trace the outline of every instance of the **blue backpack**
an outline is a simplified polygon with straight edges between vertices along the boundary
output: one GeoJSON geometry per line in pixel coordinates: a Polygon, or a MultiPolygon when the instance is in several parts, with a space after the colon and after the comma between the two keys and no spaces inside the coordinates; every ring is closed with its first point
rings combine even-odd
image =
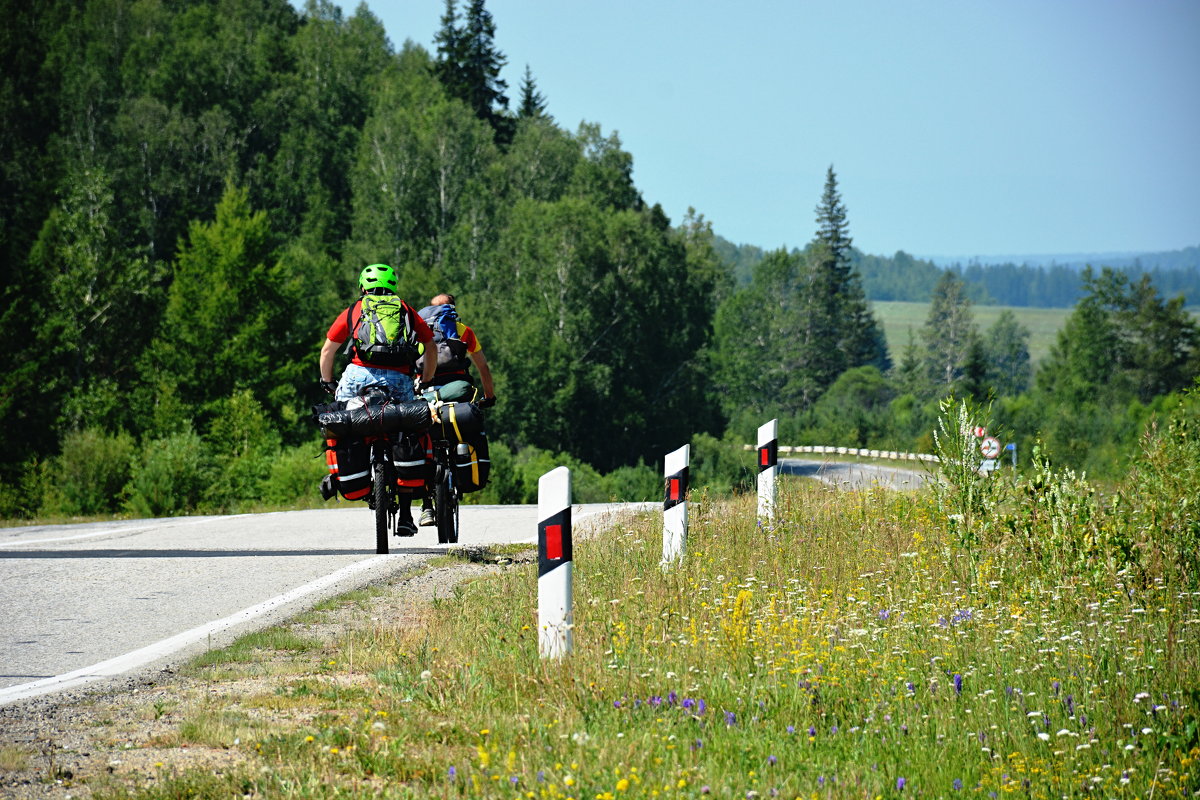
{"type": "MultiPolygon", "coordinates": [[[[466,372],[470,365],[466,343],[459,338],[457,325],[458,318],[455,306],[450,303],[437,306],[426,306],[418,312],[433,332],[433,341],[437,349],[437,364],[436,373],[453,372],[466,372]]],[[[418,368],[422,367],[424,362],[424,354],[417,361],[418,368]]]]}

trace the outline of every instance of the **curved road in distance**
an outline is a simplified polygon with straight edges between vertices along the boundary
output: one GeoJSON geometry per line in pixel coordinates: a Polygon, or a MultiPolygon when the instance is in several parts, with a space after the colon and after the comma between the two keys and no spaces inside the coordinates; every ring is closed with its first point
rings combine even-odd
{"type": "Polygon", "coordinates": [[[822,461],[787,458],[779,458],[778,463],[780,474],[811,477],[837,487],[856,489],[877,486],[900,490],[921,488],[929,481],[929,473],[919,468],[911,469],[880,464],[852,462],[822,461]]]}
{"type": "MultiPolygon", "coordinates": [[[[247,515],[174,518],[0,529],[0,705],[180,660],[229,643],[239,635],[277,623],[325,598],[389,578],[453,547],[438,544],[434,527],[421,528],[414,538],[393,538],[389,555],[374,553],[373,516],[364,503],[337,508],[247,515]]],[[[461,506],[460,545],[536,542],[537,506],[465,506],[461,506]]],[[[622,511],[655,508],[658,504],[573,505],[573,525],[603,523],[622,511]]]]}

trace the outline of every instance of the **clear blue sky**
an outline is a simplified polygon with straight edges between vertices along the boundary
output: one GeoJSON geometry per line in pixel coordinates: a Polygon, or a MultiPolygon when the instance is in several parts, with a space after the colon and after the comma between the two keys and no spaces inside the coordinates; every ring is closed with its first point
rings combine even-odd
{"type": "MultiPolygon", "coordinates": [[[[660,203],[675,223],[692,205],[728,240],[771,248],[802,245],[810,239],[827,166],[834,165],[856,246],[868,253],[961,256],[1097,253],[1167,250],[1200,244],[1200,0],[725,0],[488,0],[513,104],[527,63],[557,122],[572,131],[585,119],[617,133],[634,159],[635,181],[647,201],[660,203]]],[[[366,5],[382,20],[396,49],[409,39],[431,50],[445,0],[376,0],[366,5]]]]}

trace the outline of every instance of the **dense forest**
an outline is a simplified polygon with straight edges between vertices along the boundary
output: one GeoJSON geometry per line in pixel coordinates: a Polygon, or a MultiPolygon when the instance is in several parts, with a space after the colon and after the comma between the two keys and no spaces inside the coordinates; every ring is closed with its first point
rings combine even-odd
{"type": "Polygon", "coordinates": [[[796,235],[811,239],[803,250],[766,252],[730,246],[699,213],[673,222],[632,183],[633,156],[596,121],[564,129],[529,68],[510,98],[495,21],[482,0],[449,1],[431,52],[408,41],[397,50],[365,4],[349,16],[326,0],[310,0],[301,13],[284,0],[0,0],[4,15],[0,196],[2,316],[0,515],[165,514],[314,502],[324,461],[307,410],[318,399],[316,356],[331,320],[353,300],[361,267],[381,261],[397,268],[404,297],[419,307],[437,292],[452,292],[491,361],[500,402],[488,415],[494,482],[478,499],[528,502],[541,472],[559,462],[577,466],[580,499],[657,496],[661,454],[691,440],[697,482],[728,489],[745,476],[737,451],[761,421],[777,415],[788,441],[913,448],[927,443],[939,399],[951,393],[993,400],[996,419],[1071,464],[1113,469],[1152,412],[1190,385],[1200,370],[1198,330],[1179,300],[1165,300],[1148,274],[1080,272],[1075,309],[1048,364],[1032,375],[1025,331],[1009,316],[980,333],[970,318],[970,304],[998,296],[966,270],[943,270],[907,257],[876,259],[857,252],[832,165],[822,187],[796,187],[817,200],[813,220],[796,220],[796,235]],[[901,353],[890,353],[868,303],[891,281],[932,301],[928,324],[901,353]]]}

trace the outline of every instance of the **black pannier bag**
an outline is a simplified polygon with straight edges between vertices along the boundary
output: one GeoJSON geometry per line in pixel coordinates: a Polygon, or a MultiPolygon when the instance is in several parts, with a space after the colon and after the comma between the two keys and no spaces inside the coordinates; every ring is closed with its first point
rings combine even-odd
{"type": "Polygon", "coordinates": [[[483,417],[476,403],[456,402],[442,403],[437,409],[437,417],[438,421],[435,428],[442,438],[452,443],[471,441],[483,434],[483,417]]]}
{"type": "Polygon", "coordinates": [[[372,482],[369,445],[364,441],[352,439],[341,439],[334,447],[337,464],[337,486],[342,496],[349,500],[359,500],[364,498],[371,492],[372,482]]]}
{"type": "Polygon", "coordinates": [[[455,476],[457,484],[464,493],[479,491],[487,486],[490,470],[490,464],[488,440],[485,432],[481,431],[468,441],[459,443],[456,448],[455,465],[455,476]]]}
{"type": "Polygon", "coordinates": [[[428,478],[432,477],[432,459],[431,444],[428,436],[408,434],[393,446],[393,459],[398,485],[422,488],[428,478]]]}
{"type": "Polygon", "coordinates": [[[429,404],[424,401],[401,401],[357,398],[350,401],[339,401],[313,406],[312,413],[313,421],[321,428],[326,438],[358,438],[399,433],[419,433],[429,429],[432,424],[429,404]]]}

